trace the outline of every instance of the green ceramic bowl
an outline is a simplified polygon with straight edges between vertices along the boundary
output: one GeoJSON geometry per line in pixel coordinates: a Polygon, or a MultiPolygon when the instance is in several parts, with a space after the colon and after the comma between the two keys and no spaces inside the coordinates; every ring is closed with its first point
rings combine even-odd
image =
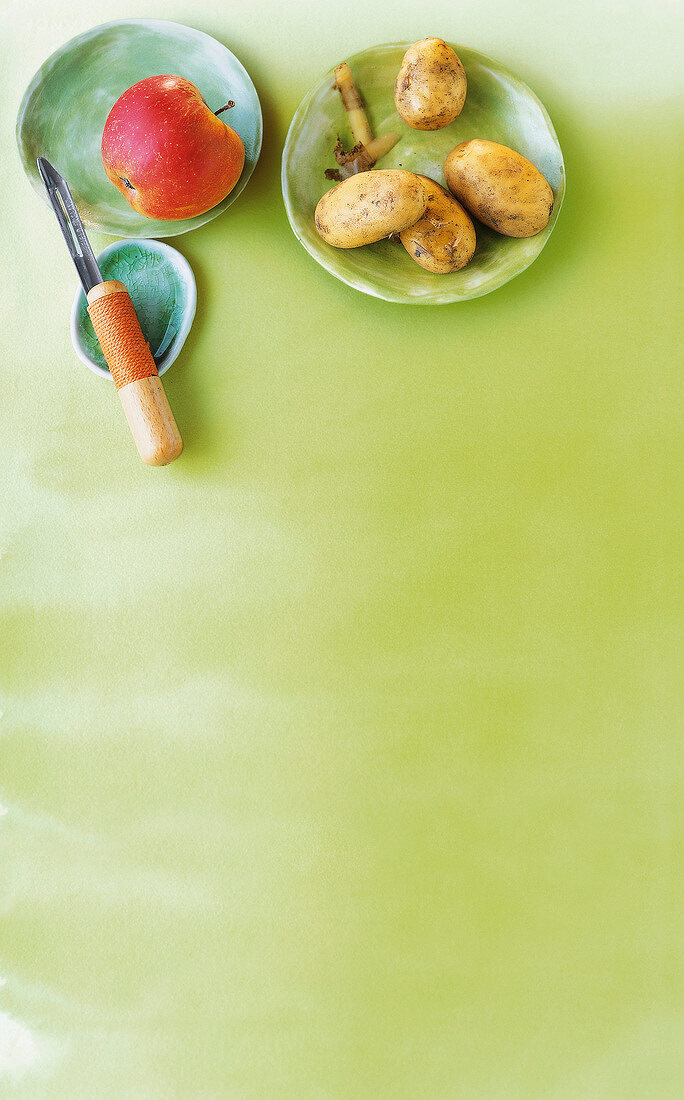
{"type": "MultiPolygon", "coordinates": [[[[130,294],[144,335],[149,345],[160,376],[168,369],[180,353],[193,322],[196,306],[196,284],[190,264],[177,250],[161,241],[133,239],[115,242],[103,250],[96,259],[104,280],[118,280],[124,283],[130,294]]],[[[94,372],[106,378],[111,377],[87,311],[87,302],[83,290],[79,288],[73,303],[71,321],[72,342],[79,358],[94,372]]]]}
{"type": "Polygon", "coordinates": [[[234,202],[247,183],[258,160],[262,136],[262,117],[258,97],[247,71],[227,48],[206,34],[179,24],[155,20],[124,20],[101,25],[69,41],[42,65],[24,94],[17,118],[17,140],[23,165],[36,192],[47,201],[36,165],[37,156],[44,154],[67,180],[85,226],[112,236],[139,237],[163,237],[181,234],[214,218],[234,202]],[[169,73],[184,76],[196,84],[210,106],[219,107],[231,98],[237,105],[229,112],[231,125],[239,134],[245,146],[245,165],[239,181],[227,197],[213,209],[194,218],[177,221],[152,220],[134,211],[108,179],[101,160],[100,143],[106,118],[115,101],[128,87],[147,76],[169,73]]]}
{"type": "Polygon", "coordinates": [[[547,111],[531,90],[500,64],[469,48],[453,45],[467,72],[468,90],[463,112],[449,127],[433,132],[421,132],[406,126],[396,112],[393,95],[394,83],[408,43],[376,46],[347,59],[365,103],[374,134],[396,129],[401,135],[399,143],[377,165],[383,168],[401,168],[424,174],[444,185],[443,165],[448,152],[458,143],[475,136],[490,139],[516,149],[541,169],[555,193],[555,204],[548,226],[534,237],[523,239],[506,238],[476,222],[478,247],[472,260],[463,270],[445,275],[432,275],[413,262],[399,242],[387,240],[357,249],[335,249],[319,238],[314,226],[314,211],[319,199],[331,185],[324,177],[325,168],[335,167],[333,151],[338,133],[349,148],[353,143],[331,69],[302,101],[290,126],[282,159],[282,189],[287,212],[294,234],[316,261],[340,280],[370,295],[401,303],[445,304],[481,296],[499,287],[529,266],[545,246],[560,210],[566,184],[562,152],[547,111]]]}

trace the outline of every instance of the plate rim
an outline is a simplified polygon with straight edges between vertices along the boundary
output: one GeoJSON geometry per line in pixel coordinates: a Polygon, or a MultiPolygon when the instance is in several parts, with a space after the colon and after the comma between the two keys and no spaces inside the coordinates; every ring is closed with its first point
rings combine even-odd
{"type": "MultiPolygon", "coordinates": [[[[527,270],[541,254],[555,228],[564,201],[567,185],[567,175],[563,151],[550,115],[544,104],[529,85],[499,61],[477,49],[461,44],[448,43],[459,55],[459,50],[476,56],[478,60],[494,66],[516,82],[539,107],[543,118],[560,157],[561,181],[555,201],[555,215],[551,228],[538,252],[520,270],[506,276],[502,281],[461,297],[446,296],[432,297],[410,297],[404,292],[395,292],[366,282],[353,275],[345,275],[325,265],[319,255],[299,233],[294,220],[294,204],[291,197],[287,175],[287,158],[294,134],[295,126],[300,120],[325,79],[334,72],[334,66],[327,70],[315,84],[306,92],[297,107],[288,128],[281,159],[281,192],[289,224],[295,237],[312,259],[330,275],[346,285],[369,296],[396,304],[433,306],[438,305],[453,305],[483,297],[497,290],[527,270]]],[[[366,54],[381,50],[406,50],[414,43],[397,41],[376,44],[349,56],[347,60],[350,65],[366,54]]]]}
{"type": "MultiPolygon", "coordinates": [[[[47,56],[31,77],[22,95],[17,112],[15,126],[15,143],[23,171],[32,189],[49,208],[49,200],[35,184],[26,167],[22,148],[21,133],[23,121],[30,99],[40,84],[40,74],[45,66],[78,42],[110,28],[133,24],[161,28],[173,27],[210,40],[222,49],[242,71],[253,90],[256,103],[255,119],[257,139],[253,163],[243,181],[244,170],[235,186],[237,190],[232,201],[222,210],[212,215],[212,209],[195,217],[202,218],[209,214],[205,221],[184,228],[156,231],[152,225],[140,227],[144,231],[137,235],[136,240],[147,239],[153,230],[155,238],[162,239],[181,235],[199,228],[224,213],[245,189],[259,161],[263,143],[263,111],[258,93],[250,74],[237,56],[222,42],[207,32],[178,21],[140,17],[131,17],[107,21],[93,26],[73,36],[47,56]]],[[[83,218],[87,229],[116,239],[130,239],[131,228],[127,228],[125,238],[121,237],[117,231],[103,228],[83,218]]]]}

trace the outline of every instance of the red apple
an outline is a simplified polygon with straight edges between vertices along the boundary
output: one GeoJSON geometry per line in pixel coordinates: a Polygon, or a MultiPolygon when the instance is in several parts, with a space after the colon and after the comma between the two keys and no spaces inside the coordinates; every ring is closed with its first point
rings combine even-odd
{"type": "Polygon", "coordinates": [[[237,183],[243,169],[245,154],[242,139],[212,111],[195,85],[183,77],[172,75],[159,75],[147,78],[133,85],[116,101],[107,118],[103,133],[101,151],[106,174],[134,209],[147,217],[164,220],[186,219],[203,213],[220,203],[237,183]]]}

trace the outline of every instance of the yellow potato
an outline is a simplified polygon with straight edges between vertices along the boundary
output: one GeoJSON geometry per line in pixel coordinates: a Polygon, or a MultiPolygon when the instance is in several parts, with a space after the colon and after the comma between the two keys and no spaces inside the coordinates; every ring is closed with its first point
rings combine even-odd
{"type": "Polygon", "coordinates": [[[360,173],[352,176],[332,188],[322,196],[315,210],[315,225],[319,234],[327,243],[340,248],[352,248],[375,242],[407,228],[422,216],[427,204],[427,192],[419,177],[407,171],[388,169],[360,173]]]}
{"type": "Polygon", "coordinates": [[[459,270],[467,264],[475,252],[476,240],[474,226],[467,212],[447,191],[428,177],[419,176],[427,191],[428,200],[424,215],[414,224],[400,233],[401,243],[412,258],[427,271],[439,274],[459,270]]]}
{"type": "Polygon", "coordinates": [[[456,198],[479,220],[499,233],[513,237],[528,237],[537,233],[547,225],[554,203],[554,197],[551,187],[538,169],[522,155],[507,147],[485,139],[474,139],[460,143],[449,153],[444,168],[447,185],[456,198]]]}
{"type": "Polygon", "coordinates": [[[461,112],[466,97],[467,83],[466,76],[462,63],[451,47],[440,38],[427,38],[412,45],[405,54],[395,85],[394,99],[398,113],[409,126],[418,130],[433,131],[449,125],[461,112]]]}

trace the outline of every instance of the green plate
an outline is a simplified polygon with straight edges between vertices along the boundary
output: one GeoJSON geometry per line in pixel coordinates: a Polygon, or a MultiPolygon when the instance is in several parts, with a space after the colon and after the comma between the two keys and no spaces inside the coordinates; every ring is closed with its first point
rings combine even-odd
{"type": "Polygon", "coordinates": [[[445,275],[432,275],[413,262],[399,242],[387,240],[357,249],[336,249],[321,240],[314,227],[314,213],[318,200],[331,185],[324,177],[324,169],[335,166],[333,150],[338,133],[348,146],[353,143],[331,69],[302,101],[290,125],[282,159],[282,189],[287,212],[294,234],[318,263],[343,282],[370,295],[401,303],[445,304],[481,296],[499,287],[529,266],[542,250],[556,222],[564,194],[565,174],[561,149],[548,114],[534,93],[496,61],[465,47],[453,45],[467,72],[468,92],[462,113],[451,125],[435,132],[421,132],[406,126],[395,111],[393,87],[404,54],[410,43],[375,46],[347,59],[365,103],[374,134],[397,130],[401,140],[377,165],[383,168],[401,168],[427,175],[444,185],[443,165],[449,151],[461,141],[475,137],[487,138],[518,150],[541,170],[554,191],[555,204],[548,226],[536,236],[520,240],[504,237],[476,222],[478,245],[473,259],[463,270],[445,275]]]}
{"type": "MultiPolygon", "coordinates": [[[[167,244],[154,240],[133,239],[114,242],[98,254],[97,261],[104,280],[119,280],[127,287],[144,335],[148,343],[160,376],[166,371],[179,355],[194,319],[196,307],[196,284],[190,264],[178,251],[167,244]]],[[[90,369],[104,377],[112,379],[87,311],[87,302],[83,289],[79,288],[73,303],[71,321],[72,342],[79,357],[90,369]]]]}
{"type": "Polygon", "coordinates": [[[40,154],[46,156],[67,180],[86,228],[115,236],[134,237],[164,237],[180,234],[210,221],[234,202],[247,183],[258,160],[262,136],[262,115],[257,93],[244,67],[227,48],[205,33],[179,24],[155,20],[124,20],[101,25],[69,41],[43,64],[28,86],[19,109],[16,133],[21,159],[35,191],[47,202],[35,161],[40,154]],[[237,104],[229,113],[229,124],[238,132],[245,146],[245,164],[239,182],[219,205],[197,217],[176,221],[151,220],[133,210],[105,175],[99,147],[107,114],[121,93],[144,77],[167,73],[184,76],[198,86],[209,105],[219,107],[230,98],[237,104]]]}

